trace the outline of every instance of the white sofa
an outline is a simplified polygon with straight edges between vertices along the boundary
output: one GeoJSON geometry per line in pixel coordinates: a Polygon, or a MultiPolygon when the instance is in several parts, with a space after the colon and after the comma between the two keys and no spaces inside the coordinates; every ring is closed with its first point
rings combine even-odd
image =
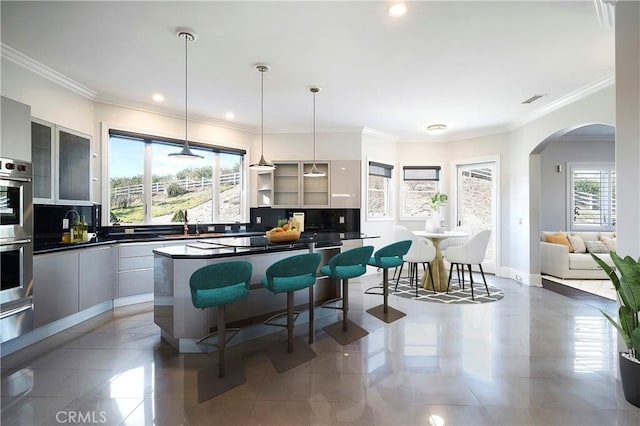
{"type": "MultiPolygon", "coordinates": [[[[541,273],[544,275],[549,275],[563,279],[608,279],[607,275],[595,261],[589,252],[583,253],[575,253],[569,252],[569,248],[565,245],[547,242],[545,240],[545,234],[554,234],[549,232],[543,232],[541,236],[541,273]]],[[[581,237],[583,241],[599,241],[599,237],[615,238],[615,232],[573,232],[568,235],[581,237]]],[[[595,255],[602,259],[609,265],[615,269],[615,267],[608,253],[595,253],[595,255]]]]}

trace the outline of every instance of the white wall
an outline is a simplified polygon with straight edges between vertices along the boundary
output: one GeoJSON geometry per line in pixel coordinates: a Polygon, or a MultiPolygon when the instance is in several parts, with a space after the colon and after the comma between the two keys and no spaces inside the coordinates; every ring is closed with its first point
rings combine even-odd
{"type": "Polygon", "coordinates": [[[93,125],[94,103],[87,98],[74,93],[47,79],[31,72],[2,57],[1,63],[2,69],[2,95],[31,106],[31,112],[32,116],[67,128],[93,136],[93,125]]]}
{"type": "Polygon", "coordinates": [[[396,148],[395,140],[388,137],[388,136],[365,130],[362,135],[362,154],[361,158],[362,164],[361,171],[362,175],[361,232],[370,235],[377,235],[381,238],[366,240],[365,244],[374,246],[375,250],[393,242],[393,226],[396,222],[397,218],[397,202],[398,198],[397,189],[392,192],[392,217],[383,219],[375,219],[369,220],[367,217],[367,202],[368,162],[371,161],[392,165],[394,166],[392,178],[395,184],[393,188],[397,188],[397,182],[400,176],[398,168],[398,153],[396,148]]]}
{"type": "Polygon", "coordinates": [[[566,231],[570,228],[567,219],[567,178],[569,171],[568,162],[615,162],[615,143],[611,141],[560,141],[551,142],[540,154],[541,186],[540,199],[541,199],[540,220],[542,231],[566,231]],[[557,165],[561,165],[561,172],[557,172],[557,165]]]}
{"type": "Polygon", "coordinates": [[[640,73],[640,2],[616,2],[616,143],[616,169],[618,210],[617,211],[617,228],[624,232],[619,232],[617,247],[619,253],[636,258],[640,255],[640,222],[639,218],[640,206],[640,73]]]}

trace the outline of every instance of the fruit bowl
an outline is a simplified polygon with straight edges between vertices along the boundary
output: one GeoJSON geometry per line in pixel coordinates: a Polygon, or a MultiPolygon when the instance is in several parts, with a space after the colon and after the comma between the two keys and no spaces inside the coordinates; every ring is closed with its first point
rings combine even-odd
{"type": "Polygon", "coordinates": [[[266,238],[271,242],[277,243],[282,242],[289,242],[297,240],[300,238],[300,231],[296,230],[292,231],[281,231],[279,232],[272,230],[266,232],[266,238]]]}

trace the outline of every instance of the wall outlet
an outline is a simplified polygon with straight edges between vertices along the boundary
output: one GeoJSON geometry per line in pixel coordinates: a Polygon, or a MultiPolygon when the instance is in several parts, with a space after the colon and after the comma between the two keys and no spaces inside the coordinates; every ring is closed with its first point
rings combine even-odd
{"type": "Polygon", "coordinates": [[[231,229],[232,229],[230,225],[225,225],[225,231],[231,231],[231,229]]]}
{"type": "Polygon", "coordinates": [[[134,234],[134,229],[130,228],[125,228],[124,232],[126,235],[130,235],[134,234]]]}
{"type": "Polygon", "coordinates": [[[215,230],[215,226],[207,226],[207,231],[210,232],[214,232],[215,230]]]}
{"type": "Polygon", "coordinates": [[[69,227],[69,219],[63,219],[63,221],[62,225],[63,229],[68,229],[69,227]]]}
{"type": "Polygon", "coordinates": [[[344,216],[340,216],[339,218],[339,222],[340,224],[344,224],[345,223],[345,219],[344,216]]]}
{"type": "Polygon", "coordinates": [[[256,219],[256,224],[261,224],[261,217],[257,216],[256,219]]]}

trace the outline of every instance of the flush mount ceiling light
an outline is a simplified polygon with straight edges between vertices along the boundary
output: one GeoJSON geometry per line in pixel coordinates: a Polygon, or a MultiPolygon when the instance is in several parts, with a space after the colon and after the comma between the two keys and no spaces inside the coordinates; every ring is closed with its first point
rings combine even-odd
{"type": "Polygon", "coordinates": [[[405,3],[395,3],[388,8],[388,13],[390,16],[397,17],[403,16],[405,15],[407,11],[407,7],[405,3]]]}
{"type": "Polygon", "coordinates": [[[316,131],[315,127],[316,115],[316,94],[322,89],[318,87],[310,87],[309,89],[313,96],[313,164],[310,170],[302,175],[308,177],[323,177],[327,174],[317,169],[316,162],[316,131]]]}
{"type": "Polygon", "coordinates": [[[189,149],[188,134],[188,43],[195,41],[196,37],[194,33],[184,30],[179,30],[177,33],[177,37],[184,40],[185,44],[185,137],[183,149],[180,152],[167,154],[170,156],[175,158],[194,159],[205,158],[202,156],[194,153],[189,149]]]}
{"type": "Polygon", "coordinates": [[[225,118],[228,120],[232,120],[236,117],[235,116],[233,112],[228,112],[225,114],[225,118]]]}
{"type": "Polygon", "coordinates": [[[255,164],[251,164],[249,167],[250,169],[260,171],[267,171],[274,170],[275,166],[267,162],[264,157],[264,73],[270,71],[270,66],[265,64],[256,64],[255,69],[261,73],[261,157],[259,162],[255,164]]]}
{"type": "Polygon", "coordinates": [[[433,124],[428,126],[427,127],[426,129],[428,133],[433,134],[441,134],[447,131],[447,126],[444,124],[433,124]]]}
{"type": "Polygon", "coordinates": [[[164,97],[162,94],[157,93],[152,96],[152,99],[156,102],[163,102],[165,98],[164,97]]]}

